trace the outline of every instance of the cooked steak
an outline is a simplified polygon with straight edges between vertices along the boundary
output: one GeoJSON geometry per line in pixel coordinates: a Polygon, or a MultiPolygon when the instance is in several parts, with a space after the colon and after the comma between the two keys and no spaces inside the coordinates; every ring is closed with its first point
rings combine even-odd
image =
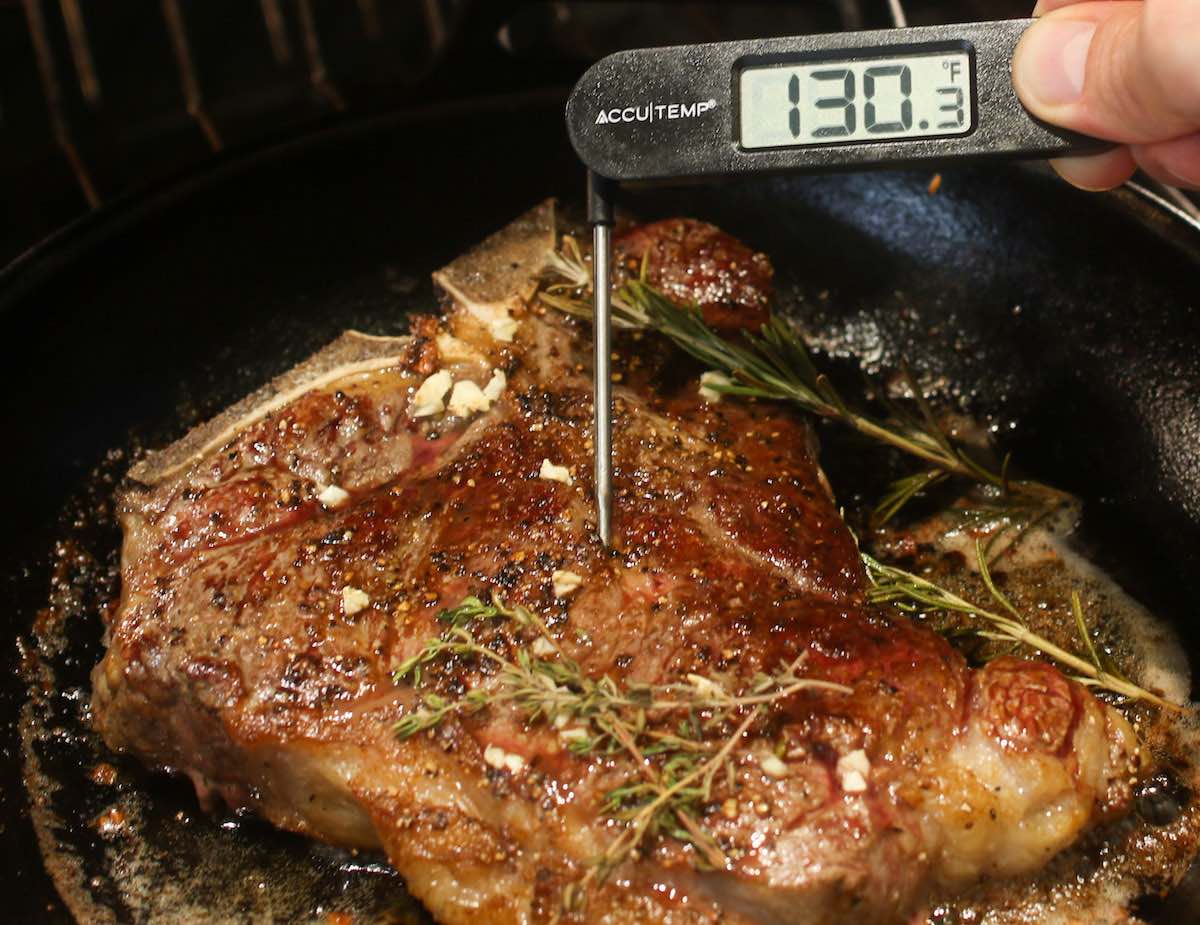
{"type": "MultiPolygon", "coordinates": [[[[252,809],[281,827],[352,847],[381,848],[438,920],[450,923],[555,921],[904,922],[933,890],[948,892],[983,875],[1032,871],[1095,823],[1126,811],[1139,770],[1138,742],[1123,717],[1048,665],[1005,657],[973,671],[941,637],[865,604],[861,559],[820,471],[807,422],[780,406],[703,399],[664,343],[635,334],[622,340],[615,393],[615,540],[610,552],[594,538],[591,499],[589,327],[545,312],[528,299],[544,256],[556,241],[552,206],[546,203],[434,277],[448,297],[444,315],[417,319],[407,339],[348,334],[289,374],[134,469],[123,497],[122,599],[109,628],[108,652],[94,674],[94,715],[109,746],[190,776],[202,802],[252,809]],[[534,716],[504,690],[496,659],[567,664],[619,691],[715,686],[741,699],[720,722],[670,715],[703,731],[677,734],[704,756],[725,742],[722,765],[690,816],[648,832],[601,877],[593,863],[630,831],[609,794],[623,782],[669,774],[657,752],[568,748],[580,730],[534,716]],[[409,670],[429,642],[449,632],[437,615],[471,596],[529,608],[544,628],[486,619],[472,632],[485,652],[454,651],[409,670]],[[755,711],[747,696],[784,665],[799,682],[755,711]],[[424,724],[431,705],[460,703],[471,692],[473,706],[424,724]]],[[[674,296],[704,296],[715,279],[742,279],[717,297],[724,327],[758,316],[771,271],[765,259],[707,226],[663,222],[624,235],[627,259],[650,247],[674,296]],[[680,265],[697,233],[707,242],[704,273],[680,265]],[[753,280],[713,261],[748,261],[753,280]]],[[[641,716],[652,727],[661,708],[649,704],[641,716]]]]}

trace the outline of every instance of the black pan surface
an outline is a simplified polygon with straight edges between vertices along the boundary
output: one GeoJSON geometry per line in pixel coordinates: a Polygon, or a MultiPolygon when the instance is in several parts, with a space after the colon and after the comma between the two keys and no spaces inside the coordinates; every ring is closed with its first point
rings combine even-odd
{"type": "MultiPolygon", "coordinates": [[[[140,863],[153,880],[191,883],[190,901],[216,917],[318,921],[331,910],[385,910],[400,922],[420,915],[379,859],[354,857],[244,821],[204,818],[187,787],[117,760],[118,787],[98,788],[87,777],[100,754],[86,729],[87,674],[99,655],[100,626],[94,600],[71,601],[63,648],[50,662],[58,690],[40,705],[36,766],[61,788],[52,798],[37,788],[28,796],[17,718],[27,696],[33,621],[49,596],[56,540],[72,534],[109,587],[118,536],[102,515],[106,476],[122,474],[131,448],[165,443],[323,345],[348,326],[382,334],[405,331],[407,312],[434,307],[430,272],[546,195],[579,201],[583,177],[565,141],[557,94],[488,102],[377,121],[219,163],[211,172],[86,222],[0,276],[1,358],[10,383],[1,400],[8,451],[0,557],[4,646],[0,677],[0,837],[4,853],[5,921],[72,921],[45,871],[29,819],[30,798],[58,819],[51,839],[82,864],[75,904],[99,903],[115,921],[144,921],[144,911],[123,886],[140,863]],[[146,793],[141,826],[156,850],[136,857],[88,824],[112,803],[114,792],[146,793]]],[[[873,370],[893,369],[902,357],[946,399],[986,419],[1026,472],[1085,498],[1085,538],[1096,560],[1155,612],[1174,623],[1190,655],[1199,652],[1192,578],[1200,564],[1200,233],[1130,195],[1083,196],[1041,171],[999,166],[946,172],[939,194],[927,193],[928,172],[788,178],[629,194],[628,207],[648,219],[683,212],[716,222],[771,255],[778,269],[779,305],[836,354],[873,370]]],[[[1191,921],[1186,898],[1144,905],[1154,920],[1191,921]]]]}

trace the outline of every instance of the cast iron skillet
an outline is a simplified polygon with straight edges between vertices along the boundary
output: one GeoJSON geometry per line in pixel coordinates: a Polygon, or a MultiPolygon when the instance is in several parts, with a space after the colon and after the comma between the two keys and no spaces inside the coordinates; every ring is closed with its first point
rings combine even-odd
{"type": "MultiPolygon", "coordinates": [[[[290,921],[340,910],[387,910],[403,921],[420,915],[381,859],[352,857],[246,820],[210,819],[199,812],[188,786],[119,760],[115,787],[94,786],[87,775],[102,755],[86,728],[87,674],[99,655],[100,626],[94,600],[71,603],[64,649],[51,660],[57,690],[33,713],[42,736],[32,749],[37,769],[60,787],[26,793],[16,715],[26,699],[32,621],[48,597],[54,540],[70,533],[104,570],[115,562],[117,532],[96,511],[129,461],[109,450],[165,443],[349,328],[401,333],[407,312],[434,306],[429,272],[545,196],[578,200],[583,177],[564,139],[561,95],[543,95],[468,105],[367,123],[236,160],[72,229],[0,276],[6,453],[2,566],[4,576],[0,817],[6,921],[71,921],[46,872],[29,821],[29,800],[56,820],[51,840],[80,864],[76,898],[111,908],[114,921],[141,921],[143,907],[129,887],[139,864],[150,892],[180,885],[180,903],[220,916],[290,921]],[[145,852],[132,852],[123,836],[102,838],[90,823],[120,796],[138,808],[145,852]]],[[[1086,501],[1086,539],[1099,563],[1159,615],[1173,621],[1190,655],[1198,652],[1191,582],[1200,561],[1200,234],[1152,206],[1124,195],[1082,196],[1038,170],[1003,167],[948,172],[938,195],[927,194],[927,172],[792,178],[629,194],[627,205],[646,218],[682,213],[708,218],[771,254],[779,270],[779,305],[845,354],[860,354],[869,369],[894,367],[901,355],[954,401],[994,422],[999,441],[1034,476],[1079,493],[1086,501]]],[[[1155,920],[1194,920],[1200,904],[1183,888],[1170,901],[1145,901],[1142,913],[1155,920]]]]}

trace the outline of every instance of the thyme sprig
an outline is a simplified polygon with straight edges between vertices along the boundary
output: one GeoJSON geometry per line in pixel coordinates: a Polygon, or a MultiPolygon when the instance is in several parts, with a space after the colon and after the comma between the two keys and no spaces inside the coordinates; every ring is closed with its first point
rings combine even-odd
{"type": "Polygon", "coordinates": [[[1031,630],[1023,616],[997,586],[990,571],[985,546],[977,539],[975,546],[978,571],[993,602],[985,606],[969,601],[926,579],[897,567],[883,564],[864,551],[861,555],[872,584],[867,596],[873,603],[892,604],[907,613],[927,611],[943,611],[960,613],[984,622],[984,627],[973,630],[976,637],[1027,646],[1074,672],[1074,679],[1085,685],[1099,688],[1132,700],[1141,700],[1175,712],[1182,709],[1130,681],[1096,650],[1084,617],[1078,591],[1072,592],[1072,611],[1087,659],[1067,650],[1031,630]]]}
{"type": "Polygon", "coordinates": [[[525,608],[468,596],[459,606],[441,612],[437,617],[447,628],[396,669],[394,681],[421,687],[423,666],[448,657],[474,657],[497,668],[497,683],[487,689],[475,688],[453,701],[431,691],[394,728],[402,740],[436,727],[453,714],[468,714],[503,703],[513,704],[529,723],[543,723],[558,730],[574,755],[623,756],[633,761],[634,774],[603,797],[602,810],[626,827],[591,866],[582,883],[602,882],[614,868],[637,851],[646,838],[664,835],[692,845],[706,865],[725,867],[725,854],[700,822],[706,804],[710,802],[716,776],[724,767],[732,777],[730,759],[747,732],[769,706],[807,689],[849,694],[845,686],[800,676],[802,657],[781,666],[775,674],[758,673],[742,693],[731,693],[719,679],[694,674],[665,685],[619,683],[607,675],[595,679],[565,653],[539,616],[525,608]],[[521,645],[510,659],[481,642],[475,633],[484,621],[509,621],[534,635],[531,645],[521,645]]]}
{"type": "MultiPolygon", "coordinates": [[[[645,260],[641,275],[620,285],[612,297],[612,318],[619,327],[654,329],[703,364],[730,377],[729,383],[713,382],[707,386],[715,391],[742,397],[789,402],[810,413],[841,422],[869,438],[912,455],[928,465],[927,469],[892,483],[876,511],[877,526],[894,516],[909,501],[950,476],[1002,489],[1006,494],[1036,497],[1046,504],[1059,505],[1069,497],[1064,493],[1039,482],[1009,480],[1007,458],[998,469],[988,468],[948,436],[907,370],[903,372],[918,414],[909,413],[896,403],[890,404],[888,417],[878,417],[851,408],[826,375],[817,369],[807,348],[794,326],[772,313],[758,334],[745,332],[741,344],[727,339],[707,325],[696,306],[681,307],[647,282],[645,260]]],[[[591,318],[591,273],[577,242],[567,235],[560,251],[552,251],[546,260],[550,279],[539,294],[544,304],[571,315],[591,318]]]]}

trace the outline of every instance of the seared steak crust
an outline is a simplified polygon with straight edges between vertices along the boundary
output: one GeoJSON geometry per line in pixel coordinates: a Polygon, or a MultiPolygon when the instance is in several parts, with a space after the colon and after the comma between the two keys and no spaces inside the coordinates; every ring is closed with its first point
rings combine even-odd
{"type": "Polygon", "coordinates": [[[679,301],[698,305],[708,325],[723,331],[736,331],[742,328],[756,331],[767,319],[772,287],[773,269],[766,255],[755,251],[712,224],[685,218],[674,218],[622,230],[614,240],[615,265],[620,273],[637,276],[644,270],[649,283],[679,301]]]}
{"type": "MultiPolygon", "coordinates": [[[[401,742],[393,726],[415,708],[419,696],[391,673],[443,629],[435,615],[471,594],[494,594],[538,612],[564,651],[591,676],[661,684],[696,674],[719,677],[732,690],[799,658],[802,675],[847,685],[852,692],[798,691],[752,728],[702,818],[729,858],[726,870],[704,870],[692,848],[670,839],[652,841],[592,893],[580,917],[595,921],[904,921],[932,887],[950,888],[983,874],[1030,871],[1096,821],[1125,809],[1137,767],[1136,739],[1120,716],[1048,666],[1006,658],[975,672],[938,636],[865,605],[860,557],[821,475],[806,422],[778,406],[703,401],[650,337],[623,343],[615,407],[616,539],[611,553],[595,540],[590,519],[591,409],[587,326],[538,313],[520,292],[555,233],[546,205],[437,277],[453,299],[443,321],[420,320],[411,339],[348,336],[183,444],[138,467],[123,498],[123,593],[104,660],[94,673],[96,719],[108,744],[191,776],[201,797],[255,810],[281,826],[350,846],[381,847],[442,922],[546,922],[562,917],[564,892],[622,830],[600,811],[604,793],[632,771],[620,757],[569,755],[555,730],[499,705],[401,742]],[[487,410],[415,416],[414,393],[438,369],[482,385],[501,369],[508,384],[487,410]],[[583,579],[577,589],[556,592],[554,574],[567,569],[583,579]],[[543,460],[570,470],[570,483],[541,476],[543,460]],[[485,761],[489,747],[517,760],[485,761]]],[[[432,666],[428,682],[447,697],[496,685],[494,673],[469,660],[432,666]]],[[[624,240],[657,248],[662,277],[689,278],[664,255],[681,254],[677,223],[631,231],[624,240]]],[[[528,643],[500,625],[485,638],[500,653],[528,643]]],[[[713,258],[749,249],[723,242],[713,258]]]]}

